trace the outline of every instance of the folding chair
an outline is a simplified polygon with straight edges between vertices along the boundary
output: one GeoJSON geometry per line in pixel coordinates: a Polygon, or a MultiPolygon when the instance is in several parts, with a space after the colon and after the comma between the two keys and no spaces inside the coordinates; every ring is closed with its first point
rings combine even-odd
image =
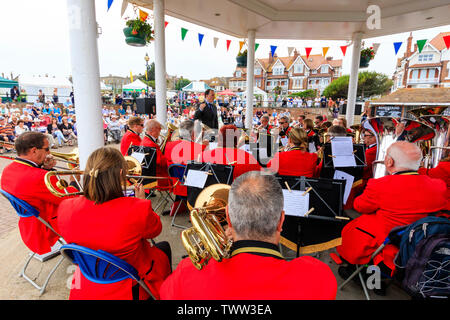
{"type": "Polygon", "coordinates": [[[357,275],[358,275],[361,284],[365,295],[367,300],[371,300],[366,286],[365,281],[361,273],[362,270],[372,264],[374,259],[385,247],[385,246],[394,241],[398,242],[398,240],[405,231],[408,225],[393,228],[381,245],[377,248],[371,256],[370,260],[367,264],[361,265],[356,265],[356,269],[338,288],[338,290],[342,290],[345,285],[350,281],[357,275]]]}
{"type": "Polygon", "coordinates": [[[127,279],[134,279],[155,301],[155,298],[146,284],[139,276],[137,270],[132,266],[123,260],[109,253],[102,250],[95,250],[74,244],[65,244],[60,249],[61,254],[74,264],[78,265],[83,276],[94,283],[105,284],[115,283],[127,279]]]}
{"type": "MultiPolygon", "coordinates": [[[[179,180],[179,185],[183,185],[184,181],[184,173],[186,166],[181,164],[173,164],[169,166],[169,176],[176,178],[179,180]]],[[[186,229],[189,227],[187,226],[179,225],[175,223],[175,220],[180,207],[181,203],[184,202],[187,208],[187,197],[183,196],[176,196],[181,199],[175,211],[171,222],[171,226],[174,226],[179,228],[186,229]]]]}
{"type": "MultiPolygon", "coordinates": [[[[0,191],[5,198],[7,198],[15,210],[19,217],[26,218],[34,216],[48,228],[60,237],[59,242],[61,245],[66,243],[62,237],[52,228],[48,222],[41,218],[39,212],[33,207],[26,202],[16,197],[1,189],[0,191]]],[[[19,276],[24,278],[40,291],[40,295],[43,294],[50,279],[53,274],[64,259],[64,256],[60,259],[49,273],[42,286],[40,286],[34,281],[25,273],[28,266],[32,258],[37,256],[37,254],[33,252],[30,252],[29,256],[24,265],[19,275],[19,276]]],[[[59,254],[59,252],[57,251],[53,253],[59,254]]],[[[46,260],[41,260],[42,263],[46,260]]]]}

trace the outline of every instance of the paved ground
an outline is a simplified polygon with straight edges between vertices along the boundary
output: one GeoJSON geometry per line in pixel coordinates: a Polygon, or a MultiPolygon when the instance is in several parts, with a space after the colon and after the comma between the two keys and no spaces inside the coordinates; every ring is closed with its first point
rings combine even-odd
{"type": "MultiPolygon", "coordinates": [[[[69,291],[68,286],[73,268],[67,261],[63,262],[51,279],[45,292],[41,297],[37,290],[24,279],[18,276],[28,254],[28,250],[22,242],[17,225],[18,218],[7,200],[0,196],[0,299],[5,300],[63,300],[68,299],[69,291]]],[[[171,226],[171,217],[162,215],[163,231],[155,240],[160,241],[164,240],[169,241],[172,251],[173,268],[174,270],[186,252],[181,242],[180,237],[182,229],[171,226]]],[[[35,278],[41,284],[47,272],[52,268],[60,257],[56,257],[42,264],[38,260],[33,260],[29,267],[28,275],[35,278]]],[[[355,283],[351,282],[342,291],[338,291],[337,300],[361,300],[365,298],[361,287],[355,283]]],[[[388,288],[387,296],[383,297],[370,293],[372,300],[404,300],[410,298],[394,283],[388,288]]],[[[334,273],[339,285],[342,281],[337,272],[337,266],[328,254],[336,251],[332,249],[321,253],[316,257],[328,264],[334,273]]],[[[182,215],[177,218],[177,224],[189,226],[189,220],[187,215],[182,215]]],[[[282,251],[285,257],[291,258],[296,254],[285,247],[282,251]]],[[[0,158],[0,171],[11,161],[0,158]]],[[[57,152],[69,152],[72,147],[64,147],[57,152]]],[[[160,197],[153,199],[154,206],[160,197]]],[[[159,208],[158,213],[162,212],[163,208],[159,208]]]]}

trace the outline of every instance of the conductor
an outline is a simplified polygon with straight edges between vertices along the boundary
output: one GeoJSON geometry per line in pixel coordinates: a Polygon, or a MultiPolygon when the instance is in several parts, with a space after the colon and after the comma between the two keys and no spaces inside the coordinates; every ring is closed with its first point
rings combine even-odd
{"type": "Polygon", "coordinates": [[[218,129],[218,120],[217,109],[213,102],[215,97],[215,93],[213,89],[207,89],[205,92],[205,102],[201,103],[199,107],[196,111],[194,115],[194,120],[199,120],[210,128],[213,129],[218,129]]]}

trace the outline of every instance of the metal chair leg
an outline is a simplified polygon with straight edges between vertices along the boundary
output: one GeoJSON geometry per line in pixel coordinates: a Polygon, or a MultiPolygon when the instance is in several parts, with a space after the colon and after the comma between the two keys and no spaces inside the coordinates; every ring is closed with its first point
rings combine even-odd
{"type": "Polygon", "coordinates": [[[184,200],[181,200],[178,205],[176,210],[174,214],[171,222],[171,226],[173,226],[184,229],[187,229],[188,227],[180,225],[175,224],[175,219],[176,217],[181,204],[181,202],[184,200]]]}

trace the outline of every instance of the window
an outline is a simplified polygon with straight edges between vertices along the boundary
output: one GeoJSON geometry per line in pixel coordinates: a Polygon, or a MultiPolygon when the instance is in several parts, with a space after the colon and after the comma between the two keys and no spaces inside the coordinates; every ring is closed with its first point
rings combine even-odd
{"type": "Polygon", "coordinates": [[[261,87],[261,80],[259,79],[256,80],[256,85],[257,87],[261,87]]]}
{"type": "Polygon", "coordinates": [[[328,66],[327,65],[323,65],[322,67],[321,65],[321,73],[328,73],[328,66]]]}
{"type": "Polygon", "coordinates": [[[273,75],[283,75],[284,73],[284,67],[277,67],[273,69],[273,75]]]}
{"type": "Polygon", "coordinates": [[[241,71],[236,71],[236,77],[241,77],[241,73],[242,75],[241,71]]]}
{"type": "Polygon", "coordinates": [[[418,61],[421,62],[429,62],[433,60],[433,54],[420,54],[418,58],[418,61]]]}
{"type": "Polygon", "coordinates": [[[255,68],[254,71],[254,75],[261,75],[261,68],[255,68]]]}
{"type": "Polygon", "coordinates": [[[317,70],[312,70],[311,73],[313,74],[317,74],[317,70]]]}
{"type": "Polygon", "coordinates": [[[303,73],[303,64],[297,64],[295,65],[294,66],[294,73],[303,73]]]}

